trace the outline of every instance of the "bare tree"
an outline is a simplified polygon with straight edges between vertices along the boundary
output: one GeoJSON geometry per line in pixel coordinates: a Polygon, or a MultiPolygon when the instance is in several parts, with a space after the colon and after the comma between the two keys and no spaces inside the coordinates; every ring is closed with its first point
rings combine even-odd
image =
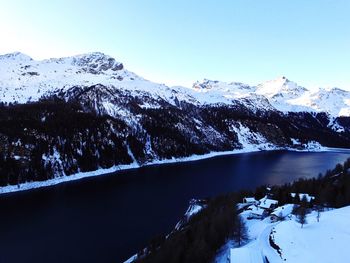
{"type": "Polygon", "coordinates": [[[321,215],[322,210],[322,206],[321,205],[317,205],[316,208],[317,216],[316,214],[317,222],[319,222],[321,215]]]}

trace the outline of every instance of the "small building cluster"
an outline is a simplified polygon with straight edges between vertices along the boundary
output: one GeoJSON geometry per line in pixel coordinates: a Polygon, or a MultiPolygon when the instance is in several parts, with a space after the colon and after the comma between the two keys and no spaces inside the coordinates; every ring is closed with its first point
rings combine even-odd
{"type": "Polygon", "coordinates": [[[265,196],[265,197],[259,200],[257,200],[253,197],[249,197],[243,198],[243,203],[247,204],[251,204],[250,205],[247,209],[251,210],[249,218],[252,219],[262,219],[268,216],[278,205],[278,200],[271,199],[267,196],[265,196]]]}
{"type": "MultiPolygon", "coordinates": [[[[248,215],[247,219],[261,219],[269,218],[269,223],[272,223],[290,218],[294,209],[295,204],[300,204],[300,202],[306,202],[310,204],[314,201],[315,197],[310,195],[306,193],[290,193],[290,203],[279,206],[279,200],[275,200],[270,192],[271,189],[267,189],[267,195],[259,200],[256,200],[255,197],[244,197],[242,203],[238,206],[240,210],[245,210],[248,215]]],[[[243,246],[245,247],[231,248],[228,256],[227,261],[231,263],[239,262],[240,263],[248,262],[261,263],[267,262],[267,259],[262,255],[261,251],[248,246],[243,246]]]]}
{"type": "MultiPolygon", "coordinates": [[[[250,215],[249,213],[248,219],[263,219],[270,216],[271,221],[276,221],[283,220],[291,214],[293,210],[294,204],[286,204],[282,206],[278,207],[279,200],[272,199],[270,195],[267,195],[260,200],[256,200],[255,197],[247,197],[243,198],[243,204],[246,210],[250,210],[250,215]]],[[[310,203],[316,198],[306,193],[290,193],[291,197],[296,199],[302,200],[306,200],[306,202],[310,203]]]]}

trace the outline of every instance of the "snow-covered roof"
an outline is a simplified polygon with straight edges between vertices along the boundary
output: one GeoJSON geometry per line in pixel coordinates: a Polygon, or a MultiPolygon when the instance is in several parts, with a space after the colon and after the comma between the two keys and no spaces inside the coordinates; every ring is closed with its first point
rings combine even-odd
{"type": "Polygon", "coordinates": [[[253,210],[257,208],[255,204],[251,205],[250,204],[247,208],[247,210],[253,210]]]}
{"type": "MultiPolygon", "coordinates": [[[[310,202],[315,199],[315,197],[310,195],[306,193],[299,193],[299,198],[301,201],[304,197],[305,195],[307,202],[310,202]]],[[[296,195],[296,193],[292,193],[290,194],[293,199],[296,195]]]]}
{"type": "Polygon", "coordinates": [[[278,201],[276,200],[270,199],[265,196],[264,198],[260,199],[260,204],[258,205],[262,208],[267,209],[271,208],[272,205],[277,205],[278,203],[278,201]]]}
{"type": "Polygon", "coordinates": [[[281,206],[275,209],[271,214],[271,215],[275,215],[279,217],[281,217],[279,216],[285,217],[291,214],[294,206],[293,204],[287,204],[282,206],[281,206]]]}
{"type": "Polygon", "coordinates": [[[245,197],[244,200],[249,203],[252,203],[258,201],[253,197],[245,197]]]}
{"type": "Polygon", "coordinates": [[[251,263],[264,263],[263,258],[260,250],[254,249],[247,247],[243,247],[239,248],[236,248],[230,249],[230,262],[251,263]]]}
{"type": "Polygon", "coordinates": [[[264,214],[265,210],[261,208],[257,207],[254,207],[251,211],[252,214],[262,216],[264,214]]]}

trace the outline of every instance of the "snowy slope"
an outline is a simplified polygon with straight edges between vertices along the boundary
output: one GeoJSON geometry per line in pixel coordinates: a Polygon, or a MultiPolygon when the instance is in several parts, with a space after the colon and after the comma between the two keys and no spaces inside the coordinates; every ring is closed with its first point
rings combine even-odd
{"type": "Polygon", "coordinates": [[[129,71],[125,70],[122,63],[118,62],[113,58],[102,53],[96,52],[72,57],[36,61],[21,53],[16,53],[0,56],[0,100],[4,102],[14,102],[25,103],[28,101],[36,101],[42,96],[60,90],[66,90],[74,86],[89,86],[99,84],[121,90],[127,90],[133,92],[150,92],[155,98],[160,97],[172,102],[174,98],[174,91],[165,85],[157,84],[146,80],[129,71]]]}
{"type": "MultiPolygon", "coordinates": [[[[350,116],[350,92],[334,88],[329,90],[323,89],[312,92],[283,77],[254,86],[244,84],[236,82],[228,83],[218,81],[206,80],[194,83],[191,88],[179,87],[171,87],[146,80],[125,69],[122,63],[107,55],[97,52],[69,57],[36,61],[27,56],[19,52],[0,56],[0,102],[15,102],[24,103],[38,100],[41,96],[68,89],[75,86],[83,87],[100,84],[115,90],[128,92],[132,96],[147,96],[153,99],[153,103],[140,103],[142,107],[153,108],[162,107],[154,101],[161,99],[173,105],[181,101],[197,105],[205,105],[220,104],[227,105],[244,104],[253,111],[262,110],[278,110],[284,112],[298,112],[302,111],[315,112],[328,112],[332,117],[343,116],[350,116]]],[[[118,109],[110,109],[111,105],[106,102],[106,111],[113,111],[118,109]]]]}
{"type": "Polygon", "coordinates": [[[275,227],[275,233],[274,235],[276,244],[282,249],[282,258],[289,262],[317,262],[321,263],[340,262],[348,262],[348,249],[350,241],[350,206],[321,213],[320,223],[316,221],[316,213],[312,213],[307,216],[307,224],[302,228],[294,220],[282,222],[275,227]]]}
{"type": "Polygon", "coordinates": [[[316,91],[311,91],[282,76],[276,79],[257,85],[256,87],[236,82],[230,83],[208,80],[194,83],[191,95],[203,104],[210,103],[223,103],[228,104],[238,100],[245,102],[251,100],[253,105],[258,109],[262,109],[271,110],[276,109],[282,112],[325,112],[329,114],[333,117],[344,116],[350,116],[350,92],[338,88],[326,89],[320,88],[316,91]]]}
{"type": "Polygon", "coordinates": [[[308,92],[306,88],[298,86],[295,82],[290,81],[284,76],[274,80],[266,82],[257,86],[256,93],[264,96],[280,111],[284,112],[293,111],[291,112],[300,111],[309,111],[311,110],[302,103],[296,105],[290,102],[302,96],[307,96],[308,92]]]}
{"type": "MultiPolygon", "coordinates": [[[[269,262],[276,263],[288,262],[292,263],[296,262],[301,263],[316,262],[321,263],[348,262],[348,245],[350,241],[350,206],[349,206],[321,213],[320,219],[317,223],[317,215],[315,211],[307,215],[307,222],[302,229],[300,224],[296,222],[296,218],[292,215],[287,217],[284,221],[275,222],[271,222],[269,216],[263,220],[255,219],[249,220],[245,219],[249,216],[249,210],[245,211],[241,214],[245,220],[249,236],[249,241],[243,248],[260,253],[268,258],[269,262]],[[269,238],[271,234],[276,245],[280,247],[281,251],[281,255],[270,245],[269,238]]],[[[236,245],[231,242],[229,246],[225,246],[225,250],[219,254],[215,261],[219,263],[227,262],[228,251],[236,245]]],[[[289,208],[288,215],[291,211],[289,204],[289,208]]],[[[281,210],[281,206],[275,210],[281,210]]]]}
{"type": "Polygon", "coordinates": [[[293,105],[303,105],[311,110],[311,109],[317,112],[322,112],[320,111],[328,112],[332,116],[336,117],[337,116],[350,116],[350,96],[348,91],[342,90],[337,88],[327,89],[321,88],[314,93],[308,92],[301,96],[290,100],[289,103],[293,105]]]}

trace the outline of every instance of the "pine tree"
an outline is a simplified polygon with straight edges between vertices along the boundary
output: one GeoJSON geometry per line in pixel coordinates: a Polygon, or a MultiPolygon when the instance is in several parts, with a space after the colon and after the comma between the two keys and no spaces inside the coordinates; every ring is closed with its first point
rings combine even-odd
{"type": "Polygon", "coordinates": [[[292,214],[297,216],[299,208],[299,205],[295,204],[293,206],[292,214]]]}
{"type": "Polygon", "coordinates": [[[243,242],[247,240],[248,240],[248,236],[247,229],[245,223],[243,219],[240,215],[237,215],[235,222],[233,233],[233,240],[237,242],[240,247],[242,243],[243,242]]]}
{"type": "Polygon", "coordinates": [[[298,209],[297,220],[301,225],[301,228],[303,228],[303,225],[306,224],[307,224],[306,215],[306,208],[302,206],[298,209]]]}
{"type": "Polygon", "coordinates": [[[308,201],[305,194],[302,196],[301,202],[300,200],[300,205],[305,208],[307,208],[309,204],[308,205],[308,201]]]}

